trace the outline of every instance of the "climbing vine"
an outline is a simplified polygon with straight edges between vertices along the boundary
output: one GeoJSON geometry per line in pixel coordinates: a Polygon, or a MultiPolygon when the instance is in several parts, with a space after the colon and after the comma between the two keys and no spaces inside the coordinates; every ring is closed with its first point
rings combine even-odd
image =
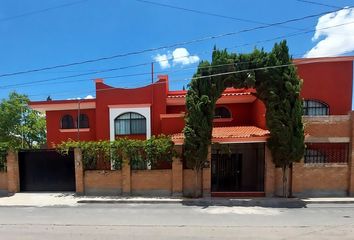
{"type": "Polygon", "coordinates": [[[67,154],[75,148],[80,148],[82,152],[82,156],[83,164],[85,169],[95,169],[97,165],[98,160],[100,160],[112,163],[112,169],[120,169],[124,160],[129,162],[125,163],[134,166],[153,166],[160,161],[172,161],[172,157],[176,155],[174,148],[174,144],[170,137],[163,135],[158,136],[154,136],[147,140],[137,140],[125,138],[121,138],[111,142],[109,141],[90,141],[86,142],[82,141],[67,141],[62,143],[57,146],[58,151],[63,154],[67,154]]]}
{"type": "Polygon", "coordinates": [[[198,173],[204,166],[207,160],[208,149],[211,143],[214,113],[216,102],[227,87],[244,88],[255,88],[257,97],[266,105],[266,124],[270,134],[267,144],[271,152],[275,165],[283,169],[283,181],[285,186],[287,178],[285,174],[291,163],[298,161],[302,158],[304,151],[304,136],[302,120],[302,100],[300,99],[301,81],[298,76],[289,53],[286,41],[274,45],[270,53],[256,49],[251,54],[241,54],[229,53],[225,50],[214,49],[211,63],[204,61],[200,63],[198,69],[189,85],[186,100],[187,115],[185,120],[186,124],[184,130],[185,139],[184,144],[187,164],[198,173]]]}

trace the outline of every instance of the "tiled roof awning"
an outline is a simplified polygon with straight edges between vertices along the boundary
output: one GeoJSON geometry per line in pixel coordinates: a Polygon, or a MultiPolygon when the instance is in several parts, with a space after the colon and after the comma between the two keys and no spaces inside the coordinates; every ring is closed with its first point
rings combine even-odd
{"type": "MultiPolygon", "coordinates": [[[[265,142],[269,135],[269,131],[259,128],[255,126],[235,126],[233,127],[214,127],[212,134],[212,142],[229,143],[261,142],[265,142]]],[[[182,133],[172,134],[172,140],[178,145],[183,144],[184,138],[184,134],[182,133]]]]}
{"type": "MultiPolygon", "coordinates": [[[[241,103],[251,103],[255,101],[256,99],[256,95],[255,97],[256,90],[254,89],[244,89],[226,88],[224,92],[222,93],[220,98],[218,99],[217,104],[241,103]]],[[[185,105],[187,91],[169,91],[166,100],[167,105],[185,105]]]]}

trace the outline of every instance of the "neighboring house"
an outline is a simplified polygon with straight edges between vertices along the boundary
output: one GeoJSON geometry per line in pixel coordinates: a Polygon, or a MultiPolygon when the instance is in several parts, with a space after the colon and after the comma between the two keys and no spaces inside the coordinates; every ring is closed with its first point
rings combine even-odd
{"type": "MultiPolygon", "coordinates": [[[[294,60],[303,83],[301,95],[304,100],[304,118],[307,149],[302,162],[293,166],[292,191],[299,196],[328,195],[344,196],[354,191],[352,156],[352,119],[351,115],[352,103],[353,65],[354,57],[336,57],[334,58],[302,59],[294,60]]],[[[96,99],[38,101],[30,103],[30,108],[46,113],[47,123],[47,148],[53,148],[57,144],[69,139],[82,141],[111,140],[121,137],[144,139],[160,134],[171,135],[177,146],[183,144],[183,136],[182,132],[184,125],[186,91],[170,91],[168,76],[161,75],[156,83],[140,88],[130,89],[116,88],[106,85],[102,79],[96,79],[96,99]]],[[[209,190],[214,196],[239,195],[251,195],[255,196],[272,195],[278,193],[281,185],[279,172],[272,164],[270,155],[265,143],[269,133],[266,129],[265,116],[265,108],[262,102],[255,97],[253,89],[239,89],[227,88],[218,101],[216,107],[212,142],[214,143],[211,149],[211,178],[207,184],[211,186],[209,190]]]]}

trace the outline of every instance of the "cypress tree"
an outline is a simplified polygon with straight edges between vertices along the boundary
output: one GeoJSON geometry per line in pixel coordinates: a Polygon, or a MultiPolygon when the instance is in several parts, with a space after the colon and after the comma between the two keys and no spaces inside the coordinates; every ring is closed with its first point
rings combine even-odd
{"type": "Polygon", "coordinates": [[[208,150],[211,143],[214,113],[216,102],[227,87],[244,88],[252,87],[257,90],[256,96],[266,105],[266,125],[270,132],[267,144],[271,152],[273,161],[277,167],[281,167],[283,171],[283,195],[288,197],[287,183],[289,166],[302,158],[304,151],[304,136],[302,120],[302,102],[300,98],[301,82],[296,72],[296,68],[293,63],[285,40],[274,46],[271,52],[255,49],[251,54],[239,54],[229,53],[225,50],[218,50],[214,47],[211,64],[207,61],[202,61],[188,86],[186,101],[187,114],[186,114],[184,131],[185,139],[184,143],[186,160],[189,167],[194,169],[196,178],[195,185],[195,196],[201,195],[198,189],[198,177],[207,160],[208,150]],[[228,72],[237,72],[232,74],[221,75],[228,72]]]}

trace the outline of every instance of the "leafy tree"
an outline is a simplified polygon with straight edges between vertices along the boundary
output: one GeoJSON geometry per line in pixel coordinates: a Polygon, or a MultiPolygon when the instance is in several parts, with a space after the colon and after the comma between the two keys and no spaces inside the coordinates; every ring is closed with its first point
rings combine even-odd
{"type": "Polygon", "coordinates": [[[287,47],[285,40],[275,45],[271,52],[255,49],[251,54],[241,54],[229,53],[225,50],[214,49],[211,63],[204,61],[200,63],[197,71],[189,85],[186,100],[187,114],[185,119],[186,123],[184,130],[185,138],[185,155],[188,165],[194,169],[196,176],[195,195],[198,196],[198,177],[199,173],[207,161],[208,149],[211,144],[212,132],[215,104],[226,87],[245,88],[254,87],[257,91],[256,96],[266,105],[266,124],[271,133],[267,143],[271,152],[275,166],[283,168],[283,184],[284,196],[288,195],[287,184],[287,178],[289,166],[302,158],[304,151],[304,137],[302,121],[302,102],[300,98],[301,81],[298,77],[287,47]],[[232,74],[224,74],[232,71],[232,74]]]}
{"type": "Polygon", "coordinates": [[[4,146],[15,148],[37,148],[45,143],[46,131],[46,127],[45,118],[40,112],[30,109],[28,106],[29,98],[25,95],[20,94],[13,92],[9,94],[8,99],[3,99],[0,104],[0,143],[4,146]]]}

